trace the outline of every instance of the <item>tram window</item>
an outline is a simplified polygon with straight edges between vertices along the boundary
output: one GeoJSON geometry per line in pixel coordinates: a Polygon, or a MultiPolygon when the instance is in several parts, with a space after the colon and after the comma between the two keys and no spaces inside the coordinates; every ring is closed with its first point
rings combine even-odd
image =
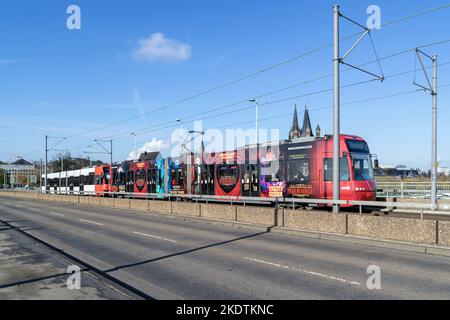
{"type": "Polygon", "coordinates": [[[243,176],[243,191],[246,192],[250,190],[250,175],[248,171],[246,171],[243,176]]]}
{"type": "Polygon", "coordinates": [[[173,186],[178,184],[177,174],[177,170],[176,169],[172,169],[170,172],[170,181],[172,185],[173,186]]]}
{"type": "Polygon", "coordinates": [[[93,173],[89,173],[88,179],[88,183],[86,184],[90,185],[94,185],[94,180],[95,182],[94,177],[94,173],[92,172],[93,173]]]}
{"type": "Polygon", "coordinates": [[[178,171],[178,184],[181,186],[185,185],[184,184],[184,174],[183,169],[179,168],[178,171]]]}
{"type": "MultiPolygon", "coordinates": [[[[340,158],[340,181],[350,181],[350,175],[348,163],[348,159],[346,158],[340,158]]],[[[333,179],[333,159],[331,158],[328,158],[324,159],[324,177],[325,181],[332,181],[333,179]]]]}
{"type": "Polygon", "coordinates": [[[155,185],[155,170],[154,168],[147,170],[147,176],[148,192],[150,193],[154,193],[156,192],[155,185]]]}
{"type": "Polygon", "coordinates": [[[355,154],[352,158],[354,172],[355,176],[355,180],[372,180],[373,178],[373,170],[370,159],[367,155],[359,155],[355,154]]]}
{"type": "Polygon", "coordinates": [[[288,162],[287,166],[288,172],[288,182],[293,183],[309,183],[310,177],[310,163],[309,159],[289,159],[288,162]]]}
{"type": "Polygon", "coordinates": [[[147,173],[147,182],[148,184],[152,184],[153,183],[154,175],[154,171],[153,169],[149,169],[147,173]]]}
{"type": "Polygon", "coordinates": [[[104,167],[103,170],[103,176],[104,182],[105,184],[109,184],[109,180],[111,179],[110,171],[109,167],[104,167]]]}
{"type": "Polygon", "coordinates": [[[347,145],[350,153],[363,153],[367,154],[369,153],[369,149],[366,142],[365,141],[351,140],[347,140],[347,145]]]}
{"type": "Polygon", "coordinates": [[[132,171],[128,172],[127,173],[127,183],[131,185],[134,184],[134,172],[132,171]]]}
{"type": "Polygon", "coordinates": [[[161,170],[157,170],[157,183],[160,188],[164,187],[163,186],[163,181],[161,173],[161,170]]]}
{"type": "MultiPolygon", "coordinates": [[[[257,171],[253,171],[252,176],[252,192],[258,192],[259,188],[258,172],[257,171]]],[[[256,170],[256,169],[253,165],[253,169],[256,170]]]]}

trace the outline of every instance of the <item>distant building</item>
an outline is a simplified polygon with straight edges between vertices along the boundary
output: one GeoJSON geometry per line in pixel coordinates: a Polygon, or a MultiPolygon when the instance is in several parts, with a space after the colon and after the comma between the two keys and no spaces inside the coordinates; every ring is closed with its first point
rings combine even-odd
{"type": "Polygon", "coordinates": [[[444,175],[448,177],[449,175],[450,177],[450,168],[446,167],[439,167],[441,168],[437,168],[437,171],[438,175],[444,175]]]}
{"type": "Polygon", "coordinates": [[[160,152],[158,151],[154,152],[147,152],[141,153],[141,155],[139,157],[139,161],[150,161],[155,162],[158,160],[162,159],[162,156],[160,152]]]}
{"type": "Polygon", "coordinates": [[[419,175],[420,174],[420,170],[418,169],[410,168],[405,165],[379,165],[379,167],[377,171],[377,175],[384,176],[394,176],[403,178],[410,177],[415,177],[419,175]]]}
{"type": "Polygon", "coordinates": [[[0,185],[4,187],[7,186],[18,186],[22,187],[37,183],[39,181],[37,178],[40,173],[40,168],[29,162],[23,159],[20,159],[16,161],[9,164],[0,164],[0,171],[1,171],[7,174],[4,177],[4,181],[0,181],[0,185]]]}

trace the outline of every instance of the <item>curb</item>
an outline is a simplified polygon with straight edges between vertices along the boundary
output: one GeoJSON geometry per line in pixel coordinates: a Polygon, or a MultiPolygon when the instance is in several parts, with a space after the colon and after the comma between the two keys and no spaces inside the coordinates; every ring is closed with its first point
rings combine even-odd
{"type": "Polygon", "coordinates": [[[271,233],[278,234],[291,235],[316,239],[339,242],[353,244],[365,245],[375,247],[379,247],[392,249],[411,252],[450,257],[450,248],[428,245],[416,244],[405,242],[381,239],[363,237],[346,235],[333,234],[309,231],[292,229],[280,227],[275,227],[270,230],[271,233]]]}

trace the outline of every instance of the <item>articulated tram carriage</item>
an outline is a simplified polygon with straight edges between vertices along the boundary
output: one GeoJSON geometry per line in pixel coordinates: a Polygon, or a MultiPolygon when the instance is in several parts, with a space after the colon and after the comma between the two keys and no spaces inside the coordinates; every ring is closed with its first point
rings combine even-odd
{"type": "MultiPolygon", "coordinates": [[[[312,135],[308,113],[306,109],[302,129],[298,129],[296,112],[289,140],[255,146],[249,146],[230,151],[211,153],[192,154],[175,159],[168,158],[162,159],[158,153],[153,153],[149,158],[146,152],[139,161],[127,161],[117,166],[105,165],[78,170],[48,174],[46,189],[44,175],[42,191],[51,193],[86,194],[109,197],[112,192],[116,197],[123,193],[132,193],[138,198],[153,194],[193,195],[203,195],[260,197],[328,199],[332,199],[333,157],[333,137],[328,135],[320,137],[320,128],[316,128],[316,136],[312,135]]],[[[376,199],[376,185],[374,177],[373,160],[368,146],[365,140],[357,136],[342,134],[340,138],[340,183],[342,200],[356,200],[371,201],[376,199]]]]}

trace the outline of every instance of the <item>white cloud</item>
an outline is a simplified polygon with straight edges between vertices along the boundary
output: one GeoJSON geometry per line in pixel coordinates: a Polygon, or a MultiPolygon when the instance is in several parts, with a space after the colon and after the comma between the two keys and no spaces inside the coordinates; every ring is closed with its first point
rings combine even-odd
{"type": "Polygon", "coordinates": [[[135,151],[130,152],[127,158],[127,160],[132,160],[138,158],[141,153],[148,152],[162,151],[168,149],[169,147],[169,143],[163,140],[159,140],[155,138],[152,139],[152,140],[145,143],[142,147],[137,150],[137,156],[135,155],[135,151]]]}
{"type": "Polygon", "coordinates": [[[22,59],[4,59],[0,60],[0,66],[6,66],[20,63],[29,61],[30,60],[22,59]]]}
{"type": "Polygon", "coordinates": [[[139,47],[133,51],[132,55],[136,60],[149,62],[160,61],[177,62],[187,60],[191,57],[191,46],[173,39],[166,38],[163,33],[154,33],[147,38],[139,39],[139,47]]]}

